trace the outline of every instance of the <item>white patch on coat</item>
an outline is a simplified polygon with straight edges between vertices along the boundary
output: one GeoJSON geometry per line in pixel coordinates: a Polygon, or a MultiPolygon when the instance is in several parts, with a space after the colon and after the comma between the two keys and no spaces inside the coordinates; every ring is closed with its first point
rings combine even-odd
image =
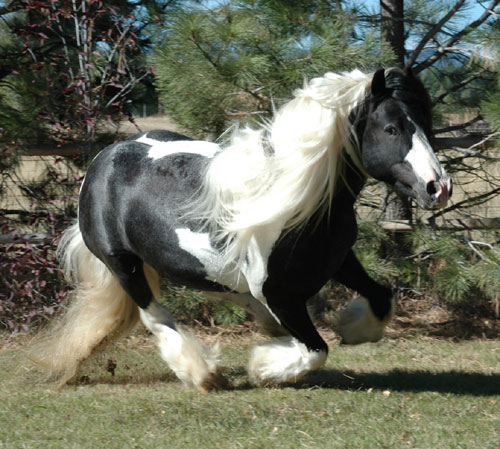
{"type": "Polygon", "coordinates": [[[416,129],[412,137],[412,146],[405,158],[405,161],[410,164],[416,176],[426,184],[433,181],[437,181],[442,177],[447,177],[424,132],[415,122],[408,117],[408,120],[414,125],[416,129]]]}
{"type": "Polygon", "coordinates": [[[267,269],[268,258],[281,232],[282,226],[275,226],[262,229],[251,237],[245,261],[238,267],[234,261],[228,265],[222,253],[213,247],[208,233],[197,233],[185,228],[176,229],[180,247],[198,259],[204,267],[207,274],[206,279],[226,286],[240,293],[251,292],[252,296],[262,303],[267,304],[263,291],[263,286],[268,276],[267,269]]]}
{"type": "Polygon", "coordinates": [[[148,157],[154,160],[160,159],[177,153],[197,154],[211,159],[221,148],[215,143],[202,141],[172,141],[164,142],[152,139],[146,136],[142,136],[136,141],[150,145],[151,147],[148,151],[148,157]]]}
{"type": "Polygon", "coordinates": [[[195,257],[203,266],[207,274],[206,279],[226,286],[241,293],[249,292],[249,287],[244,276],[232,266],[225,266],[221,254],[210,244],[209,232],[199,233],[194,232],[187,228],[180,228],[175,230],[179,241],[179,245],[182,249],[195,257]]]}
{"type": "Polygon", "coordinates": [[[309,351],[305,345],[292,337],[281,337],[273,340],[265,344],[254,347],[251,353],[248,369],[249,376],[252,383],[259,385],[272,384],[277,384],[297,381],[310,371],[321,367],[325,363],[327,356],[326,351],[309,351]]]}

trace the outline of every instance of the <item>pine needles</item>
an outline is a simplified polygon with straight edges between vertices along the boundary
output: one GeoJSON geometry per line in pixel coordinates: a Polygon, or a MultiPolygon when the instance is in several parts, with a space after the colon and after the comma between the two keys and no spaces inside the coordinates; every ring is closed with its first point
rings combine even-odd
{"type": "Polygon", "coordinates": [[[487,310],[498,318],[500,314],[500,253],[493,244],[471,239],[470,237],[459,233],[435,231],[427,227],[417,227],[405,237],[410,250],[408,254],[396,254],[390,250],[392,243],[389,235],[370,223],[362,222],[360,226],[360,233],[356,248],[357,254],[369,274],[377,280],[422,293],[430,293],[436,295],[440,303],[451,308],[472,311],[487,310]]]}

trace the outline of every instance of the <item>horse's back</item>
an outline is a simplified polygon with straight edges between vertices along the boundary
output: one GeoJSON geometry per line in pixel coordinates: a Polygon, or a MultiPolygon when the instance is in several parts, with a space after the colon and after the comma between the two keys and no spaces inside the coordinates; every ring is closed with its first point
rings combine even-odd
{"type": "Polygon", "coordinates": [[[95,255],[105,261],[111,257],[136,256],[154,267],[160,272],[176,280],[204,288],[215,287],[206,283],[206,269],[197,257],[183,249],[180,241],[183,235],[196,232],[195,225],[185,218],[186,206],[198,193],[206,165],[219,147],[215,144],[201,141],[185,140],[163,141],[152,139],[150,133],[145,133],[132,140],[117,143],[103,150],[90,165],[80,193],[79,212],[79,223],[86,244],[95,255]]]}

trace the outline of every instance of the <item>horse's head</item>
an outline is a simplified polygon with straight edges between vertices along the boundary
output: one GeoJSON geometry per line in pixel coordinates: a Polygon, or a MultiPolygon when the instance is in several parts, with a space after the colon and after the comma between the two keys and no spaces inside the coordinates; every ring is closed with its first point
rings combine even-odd
{"type": "Polygon", "coordinates": [[[432,138],[431,123],[431,104],[429,96],[421,82],[410,72],[397,69],[378,70],[373,78],[365,128],[361,140],[361,158],[363,166],[368,174],[391,185],[401,193],[415,199],[420,207],[427,209],[433,209],[445,206],[452,193],[452,181],[437,158],[430,143],[432,138]]]}

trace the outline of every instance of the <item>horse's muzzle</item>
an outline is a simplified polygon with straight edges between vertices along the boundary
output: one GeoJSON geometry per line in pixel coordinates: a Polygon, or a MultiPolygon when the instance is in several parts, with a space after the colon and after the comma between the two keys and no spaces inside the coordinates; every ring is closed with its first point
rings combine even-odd
{"type": "Polygon", "coordinates": [[[451,179],[447,176],[437,181],[433,180],[428,182],[426,185],[426,193],[430,196],[430,201],[426,204],[426,208],[438,209],[445,207],[448,201],[451,197],[453,188],[451,179]]]}

